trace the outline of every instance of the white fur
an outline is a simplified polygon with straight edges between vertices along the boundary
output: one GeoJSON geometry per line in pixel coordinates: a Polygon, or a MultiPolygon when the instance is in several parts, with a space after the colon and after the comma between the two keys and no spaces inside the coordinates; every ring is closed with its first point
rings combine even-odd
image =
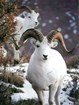
{"type": "MultiPolygon", "coordinates": [[[[36,13],[33,9],[31,13],[25,12],[23,12],[23,13],[16,17],[15,17],[14,21],[18,22],[17,23],[16,28],[16,32],[14,32],[18,35],[15,36],[15,39],[18,46],[18,43],[23,33],[24,32],[28,29],[36,27],[38,24],[38,19],[37,21],[39,14],[40,13],[36,13]],[[21,16],[22,14],[24,17],[23,19],[21,16]],[[29,17],[30,17],[30,18],[29,19],[29,17]],[[37,23],[36,24],[36,22],[37,22],[37,23]]],[[[14,59],[19,61],[19,49],[18,52],[15,48],[13,44],[14,52],[14,59]]]]}
{"type": "Polygon", "coordinates": [[[28,68],[27,73],[27,78],[32,85],[34,89],[38,95],[39,100],[42,102],[42,105],[45,105],[43,90],[45,90],[49,89],[49,101],[50,105],[53,105],[54,99],[55,97],[56,105],[60,105],[60,100],[59,96],[62,84],[62,81],[66,74],[66,70],[67,70],[65,62],[63,58],[59,52],[53,49],[51,49],[51,47],[55,47],[55,43],[57,46],[57,43],[56,42],[48,43],[47,39],[45,36],[43,40],[41,43],[38,41],[37,40],[35,44],[34,47],[35,45],[35,50],[31,57],[28,68]],[[47,55],[47,60],[45,60],[43,55],[47,55]],[[39,47],[36,46],[39,45],[39,47]]]}

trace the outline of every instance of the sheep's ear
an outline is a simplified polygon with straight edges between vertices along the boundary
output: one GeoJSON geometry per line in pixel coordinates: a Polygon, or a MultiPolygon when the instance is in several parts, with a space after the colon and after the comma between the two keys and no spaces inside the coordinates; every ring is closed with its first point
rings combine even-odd
{"type": "Polygon", "coordinates": [[[21,17],[24,18],[26,17],[22,14],[21,17]]]}
{"type": "Polygon", "coordinates": [[[39,13],[37,13],[37,17],[39,17],[39,13]]]}
{"type": "Polygon", "coordinates": [[[34,47],[35,46],[37,41],[35,41],[37,40],[33,38],[31,39],[31,43],[34,47]]]}
{"type": "Polygon", "coordinates": [[[53,47],[54,48],[58,46],[58,42],[54,42],[53,47]]]}
{"type": "Polygon", "coordinates": [[[54,48],[58,46],[58,41],[56,40],[54,41],[52,41],[52,48],[54,48]]]}
{"type": "Polygon", "coordinates": [[[25,18],[27,16],[27,12],[25,11],[19,15],[20,17],[25,18]]]}

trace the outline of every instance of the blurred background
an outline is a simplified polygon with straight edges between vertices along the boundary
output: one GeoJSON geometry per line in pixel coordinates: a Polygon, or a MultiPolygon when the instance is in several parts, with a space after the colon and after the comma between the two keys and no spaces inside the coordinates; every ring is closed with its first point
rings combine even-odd
{"type": "MultiPolygon", "coordinates": [[[[61,32],[64,37],[65,41],[66,44],[68,49],[72,49],[78,42],[79,44],[79,0],[54,0],[56,1],[52,0],[19,0],[20,5],[27,5],[31,7],[33,9],[35,9],[35,7],[39,7],[40,16],[39,17],[39,24],[37,28],[38,29],[42,31],[44,35],[47,35],[49,31],[53,30],[57,30],[61,32]]],[[[25,54],[26,52],[30,55],[33,50],[33,49],[34,48],[30,47],[30,43],[27,42],[23,48],[22,49],[22,54],[25,54]],[[28,50],[30,49],[30,51],[28,50]],[[29,51],[29,54],[28,52],[29,51]]],[[[60,49],[61,46],[60,45],[57,47],[57,51],[58,50],[63,54],[64,54],[60,49]]]]}
{"type": "MultiPolygon", "coordinates": [[[[8,11],[10,7],[9,7],[13,1],[13,5],[17,4],[16,3],[16,1],[19,5],[19,6],[23,5],[28,6],[33,10],[35,10],[36,7],[40,8],[39,9],[39,14],[40,14],[38,19],[39,23],[39,24],[36,28],[41,31],[44,35],[46,35],[52,30],[57,30],[61,32],[64,38],[66,46],[69,51],[73,49],[74,48],[76,49],[70,54],[65,52],[63,48],[62,49],[60,42],[59,44],[56,48],[56,50],[58,50],[63,56],[63,57],[67,59],[68,60],[64,60],[68,62],[72,61],[77,61],[77,58],[79,61],[79,0],[1,0],[4,1],[8,1],[9,4],[3,10],[8,11]],[[78,45],[76,48],[75,46],[78,44],[78,45]]],[[[21,47],[20,57],[20,61],[21,63],[24,62],[28,62],[31,55],[34,50],[33,46],[30,44],[30,40],[29,40],[24,44],[25,45],[21,47]]],[[[9,46],[6,44],[5,43],[5,47],[8,51],[7,56],[7,58],[13,60],[14,52],[13,54],[13,49],[9,46]]],[[[5,36],[5,32],[4,30],[2,31],[0,33],[2,36],[3,34],[1,34],[3,32],[4,34],[5,36]]],[[[2,9],[1,7],[1,11],[0,14],[2,13],[3,15],[2,9]]],[[[8,21],[7,23],[9,24],[6,26],[11,27],[8,25],[10,25],[8,21]]],[[[0,37],[0,41],[2,37],[3,39],[3,36],[0,37]]],[[[13,12],[13,14],[15,10],[17,12],[15,8],[13,12]]],[[[11,29],[9,31],[9,28],[8,27],[9,32],[11,29]]],[[[10,20],[10,17],[9,18],[10,20]]],[[[7,38],[8,40],[8,37],[7,38]]]]}
{"type": "MultiPolygon", "coordinates": [[[[69,99],[68,100],[64,100],[64,103],[61,104],[63,104],[67,101],[70,103],[67,105],[70,105],[71,104],[69,100],[73,101],[74,105],[79,105],[79,0],[5,0],[0,0],[0,3],[3,1],[3,4],[0,5],[0,41],[3,42],[3,41],[7,42],[10,35],[12,35],[15,30],[15,27],[13,27],[17,24],[13,24],[14,20],[13,16],[13,10],[14,12],[18,9],[12,8],[16,6],[11,5],[11,2],[16,1],[20,2],[19,3],[19,5],[24,5],[28,6],[32,9],[34,9],[37,7],[39,7],[39,15],[40,13],[38,20],[39,20],[39,24],[36,28],[40,30],[44,35],[46,35],[52,30],[57,30],[61,32],[63,36],[68,50],[75,49],[70,53],[66,53],[59,43],[58,47],[56,48],[63,56],[66,62],[67,66],[67,67],[71,68],[71,67],[75,69],[69,69],[68,72],[71,75],[67,77],[68,79],[64,81],[63,86],[64,86],[63,91],[64,92],[66,92],[65,95],[63,93],[60,95],[67,96],[65,97],[69,99]],[[5,5],[4,1],[9,1],[10,4],[6,3],[5,5]],[[7,36],[9,37],[5,37],[5,35],[7,36]],[[3,20],[5,19],[6,21],[3,20]],[[70,100],[69,98],[70,96],[70,100]]],[[[13,103],[13,101],[11,99],[11,95],[15,93],[22,92],[23,89],[24,91],[24,92],[28,91],[26,90],[29,85],[25,84],[28,82],[26,81],[25,83],[25,76],[27,69],[28,64],[19,65],[12,67],[14,66],[9,66],[11,67],[10,69],[8,64],[14,65],[13,52],[13,50],[11,46],[10,45],[8,46],[5,42],[5,47],[8,51],[7,56],[3,57],[3,53],[6,53],[4,49],[0,52],[0,105],[28,105],[36,105],[34,101],[34,100],[30,103],[29,99],[25,104],[25,99],[24,102],[20,101],[17,103],[13,103]],[[15,86],[19,86],[16,88],[22,90],[16,90],[15,86]],[[18,88],[19,87],[23,86],[22,87],[24,88],[18,88]],[[8,67],[8,71],[7,69],[8,67]],[[9,86],[8,84],[9,82],[9,86]]],[[[24,44],[26,45],[22,46],[21,51],[19,63],[29,62],[30,57],[34,49],[30,43],[30,40],[29,40],[24,44]]],[[[25,92],[24,94],[24,98],[25,97],[25,93],[27,95],[25,92]]],[[[17,96],[14,98],[18,99],[17,96]]],[[[2,49],[2,44],[0,47],[2,49]]]]}

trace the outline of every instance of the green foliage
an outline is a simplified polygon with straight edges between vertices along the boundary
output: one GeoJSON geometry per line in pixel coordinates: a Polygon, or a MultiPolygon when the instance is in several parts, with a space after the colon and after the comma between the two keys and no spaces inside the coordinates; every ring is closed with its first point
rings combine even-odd
{"type": "Polygon", "coordinates": [[[14,93],[23,92],[21,90],[14,88],[13,89],[11,85],[7,86],[5,84],[1,83],[0,86],[0,105],[14,105],[11,101],[11,95],[14,93]]]}
{"type": "Polygon", "coordinates": [[[11,99],[11,95],[14,93],[23,92],[20,90],[12,87],[11,85],[7,86],[6,85],[2,83],[1,85],[0,83],[0,105],[41,105],[38,101],[31,99],[33,100],[21,100],[17,102],[12,102],[11,99]]]}
{"type": "Polygon", "coordinates": [[[74,93],[74,97],[77,99],[79,99],[79,88],[75,90],[74,93]]]}
{"type": "Polygon", "coordinates": [[[31,99],[33,100],[26,100],[28,101],[24,100],[21,100],[15,103],[15,105],[41,105],[38,101],[31,99]]]}

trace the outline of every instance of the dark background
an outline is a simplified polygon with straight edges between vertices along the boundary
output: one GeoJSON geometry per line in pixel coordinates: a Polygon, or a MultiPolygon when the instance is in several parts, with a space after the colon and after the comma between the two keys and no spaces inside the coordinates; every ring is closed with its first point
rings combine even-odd
{"type": "MultiPolygon", "coordinates": [[[[42,31],[44,35],[47,35],[49,31],[53,30],[51,29],[56,30],[62,31],[61,32],[64,37],[65,41],[65,42],[67,46],[67,47],[69,50],[73,48],[78,42],[79,44],[79,0],[19,0],[19,4],[22,5],[27,5],[31,7],[33,9],[35,9],[35,7],[39,7],[39,9],[40,15],[38,21],[39,19],[39,26],[37,28],[42,31]]],[[[31,43],[26,43],[24,47],[23,46],[22,51],[23,49],[22,54],[25,54],[26,52],[30,55],[32,53],[33,49],[30,44],[31,43]]],[[[58,50],[63,54],[64,54],[60,47],[61,47],[60,44],[57,48],[57,50],[58,50]]]]}

